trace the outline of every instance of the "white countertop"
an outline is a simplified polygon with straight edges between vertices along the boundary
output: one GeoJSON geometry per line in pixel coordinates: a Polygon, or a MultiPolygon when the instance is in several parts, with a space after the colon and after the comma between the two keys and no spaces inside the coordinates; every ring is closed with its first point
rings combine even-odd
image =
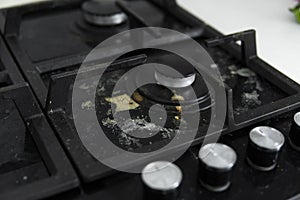
{"type": "Polygon", "coordinates": [[[25,5],[31,3],[36,3],[44,1],[50,1],[48,0],[0,0],[0,9],[2,9],[18,6],[25,5]]]}
{"type": "Polygon", "coordinates": [[[296,0],[177,0],[180,5],[201,19],[221,32],[227,34],[249,29],[255,29],[257,32],[257,39],[258,55],[267,62],[300,84],[300,24],[297,23],[292,13],[288,9],[296,4],[296,0]]]}

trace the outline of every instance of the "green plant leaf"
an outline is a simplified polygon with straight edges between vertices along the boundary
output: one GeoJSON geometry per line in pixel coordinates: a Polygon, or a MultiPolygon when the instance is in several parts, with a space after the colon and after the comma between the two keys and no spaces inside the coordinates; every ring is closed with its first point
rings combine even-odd
{"type": "Polygon", "coordinates": [[[294,8],[290,9],[291,12],[293,12],[295,16],[298,23],[300,23],[300,4],[298,5],[294,8]]]}

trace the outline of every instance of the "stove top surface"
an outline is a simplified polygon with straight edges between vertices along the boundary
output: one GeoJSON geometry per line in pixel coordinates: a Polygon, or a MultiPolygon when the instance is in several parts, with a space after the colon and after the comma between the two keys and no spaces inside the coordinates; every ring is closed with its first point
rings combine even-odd
{"type": "Polygon", "coordinates": [[[256,34],[254,30],[248,30],[224,36],[212,27],[197,19],[172,1],[145,0],[101,1],[91,0],[48,2],[2,10],[0,29],[2,33],[0,60],[0,108],[1,137],[0,154],[1,199],[205,199],[283,199],[296,198],[300,191],[300,162],[298,158],[300,151],[299,123],[294,115],[300,110],[300,86],[279,72],[259,58],[256,51],[256,34]],[[200,48],[189,48],[189,58],[164,49],[184,50],[191,40],[200,48]],[[169,29],[185,37],[166,36],[163,31],[169,29]],[[143,48],[136,50],[134,44],[125,42],[131,40],[141,42],[143,48]],[[131,32],[146,27],[159,27],[165,29],[146,28],[142,35],[131,32]],[[113,168],[105,162],[119,163],[120,167],[113,168]],[[107,139],[114,147],[110,149],[103,143],[107,139]],[[206,146],[210,141],[217,142],[216,146],[206,146]],[[192,56],[196,56],[195,62],[189,62],[192,56]],[[137,159],[131,159],[130,155],[138,155],[137,159]],[[102,137],[98,131],[99,126],[103,132],[102,137]],[[127,169],[120,173],[119,168],[127,169]],[[169,165],[167,160],[175,162],[169,165]],[[105,42],[112,37],[109,44],[105,42]],[[125,52],[126,47],[132,51],[125,52]],[[225,111],[219,113],[220,107],[225,111]],[[99,138],[104,139],[98,143],[99,138]],[[197,68],[200,61],[201,67],[197,68]]]}

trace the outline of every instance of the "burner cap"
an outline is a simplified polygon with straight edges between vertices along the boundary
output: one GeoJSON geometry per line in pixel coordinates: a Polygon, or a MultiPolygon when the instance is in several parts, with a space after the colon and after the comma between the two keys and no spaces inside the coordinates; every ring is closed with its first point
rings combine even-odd
{"type": "MultiPolygon", "coordinates": [[[[211,100],[211,95],[209,91],[209,87],[202,78],[200,74],[196,74],[194,83],[190,87],[176,88],[170,89],[160,84],[148,84],[141,87],[136,90],[143,98],[146,103],[146,101],[150,104],[155,103],[159,103],[167,106],[174,107],[182,105],[192,112],[198,112],[200,108],[200,110],[206,110],[210,108],[213,104],[211,100]],[[196,96],[193,95],[196,94],[196,96]]],[[[157,71],[150,69],[145,69],[141,72],[140,72],[135,76],[137,85],[141,85],[141,84],[145,78],[144,74],[148,75],[147,79],[155,79],[155,72],[157,71]]]]}
{"type": "MultiPolygon", "coordinates": [[[[168,105],[178,106],[179,105],[177,101],[180,100],[182,105],[190,105],[197,104],[207,102],[210,106],[210,95],[209,90],[206,84],[200,75],[197,74],[195,80],[196,78],[195,82],[191,88],[180,88],[172,90],[172,91],[166,87],[160,85],[154,84],[150,84],[140,87],[138,90],[141,95],[161,104],[168,105]],[[195,100],[193,94],[196,94],[196,98],[195,100]]],[[[139,79],[143,77],[137,77],[137,81],[140,82],[139,79]]],[[[206,103],[205,104],[205,108],[207,107],[206,103]]]]}
{"type": "Polygon", "coordinates": [[[84,15],[84,19],[88,22],[94,25],[101,26],[113,26],[121,24],[127,21],[127,17],[125,13],[116,5],[116,1],[112,0],[91,0],[84,3],[83,2],[82,8],[84,15]]]}
{"type": "Polygon", "coordinates": [[[170,54],[159,57],[156,61],[158,63],[173,67],[174,71],[169,70],[165,68],[156,67],[155,72],[155,78],[158,83],[164,86],[174,88],[183,88],[189,86],[191,86],[194,82],[196,78],[196,73],[194,67],[188,63],[182,58],[178,58],[180,57],[170,54]]]}

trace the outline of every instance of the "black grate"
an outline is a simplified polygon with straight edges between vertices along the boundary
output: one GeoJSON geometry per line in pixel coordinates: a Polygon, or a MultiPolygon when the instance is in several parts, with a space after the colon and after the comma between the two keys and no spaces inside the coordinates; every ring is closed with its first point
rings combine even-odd
{"type": "Polygon", "coordinates": [[[28,86],[24,83],[13,86],[6,89],[0,93],[0,135],[1,139],[0,144],[0,199],[33,199],[47,197],[72,188],[76,187],[78,181],[76,176],[62,149],[56,139],[45,117],[40,110],[38,104],[35,100],[28,86]]]}

